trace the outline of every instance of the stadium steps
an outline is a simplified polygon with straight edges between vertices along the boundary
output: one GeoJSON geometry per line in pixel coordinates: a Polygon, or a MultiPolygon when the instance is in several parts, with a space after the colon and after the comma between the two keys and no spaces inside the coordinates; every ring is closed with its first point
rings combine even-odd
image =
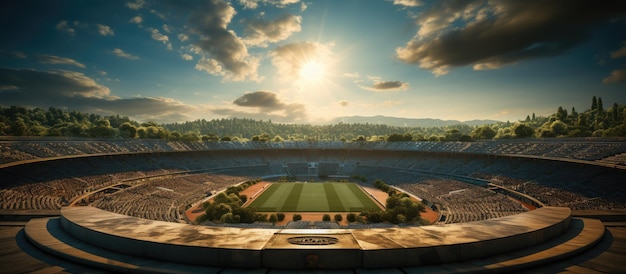
{"type": "Polygon", "coordinates": [[[28,240],[42,250],[53,255],[66,260],[88,266],[118,273],[126,273],[130,272],[139,273],[218,273],[224,269],[213,267],[182,264],[159,261],[136,257],[113,252],[87,244],[69,235],[62,229],[59,218],[42,218],[30,220],[25,229],[25,234],[28,240]]]}
{"type": "Polygon", "coordinates": [[[0,221],[0,226],[25,226],[27,223],[27,221],[0,221]]]}
{"type": "Polygon", "coordinates": [[[603,224],[607,227],[626,227],[626,222],[603,222],[603,224]]]}
{"type": "Polygon", "coordinates": [[[461,272],[466,273],[470,272],[474,273],[489,272],[514,272],[553,263],[558,261],[578,255],[592,247],[601,240],[605,232],[605,228],[602,222],[596,219],[580,218],[571,218],[571,224],[569,229],[559,237],[550,240],[542,244],[525,249],[501,255],[471,260],[463,262],[440,265],[433,265],[405,268],[403,268],[404,273],[457,273],[461,272]]]}

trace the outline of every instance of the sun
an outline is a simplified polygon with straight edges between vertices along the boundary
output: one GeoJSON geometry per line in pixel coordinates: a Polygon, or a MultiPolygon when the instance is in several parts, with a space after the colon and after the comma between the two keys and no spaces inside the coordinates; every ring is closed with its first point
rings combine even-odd
{"type": "Polygon", "coordinates": [[[299,78],[302,80],[310,82],[315,82],[320,80],[324,77],[326,70],[324,65],[318,61],[311,60],[313,61],[308,61],[303,64],[302,65],[299,71],[299,78]]]}

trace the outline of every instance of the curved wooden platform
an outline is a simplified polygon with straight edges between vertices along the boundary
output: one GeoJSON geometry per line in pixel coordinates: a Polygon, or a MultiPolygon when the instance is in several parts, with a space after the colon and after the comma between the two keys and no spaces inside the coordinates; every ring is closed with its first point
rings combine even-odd
{"type": "MultiPolygon", "coordinates": [[[[147,220],[113,213],[90,207],[71,207],[62,209],[60,218],[32,220],[26,227],[25,233],[29,239],[50,252],[61,252],[66,259],[75,255],[81,260],[94,261],[101,267],[102,262],[116,261],[108,255],[94,255],[84,250],[72,252],[67,247],[86,245],[124,256],[180,265],[192,265],[213,268],[283,269],[305,269],[309,268],[342,269],[420,268],[444,263],[453,264],[483,259],[536,247],[572,233],[573,228],[570,208],[547,207],[521,214],[478,222],[431,226],[379,229],[331,229],[315,230],[209,227],[147,220]],[[56,235],[68,235],[78,240],[65,245],[56,235]]],[[[526,259],[509,258],[490,263],[487,269],[527,264],[526,259]],[[510,263],[498,265],[506,260],[510,263]]],[[[600,224],[594,231],[603,231],[598,235],[589,238],[589,246],[602,237],[604,227],[600,224]]],[[[142,268],[126,261],[120,260],[120,267],[137,270],[142,268]]],[[[594,225],[582,225],[588,232],[594,225]]]]}

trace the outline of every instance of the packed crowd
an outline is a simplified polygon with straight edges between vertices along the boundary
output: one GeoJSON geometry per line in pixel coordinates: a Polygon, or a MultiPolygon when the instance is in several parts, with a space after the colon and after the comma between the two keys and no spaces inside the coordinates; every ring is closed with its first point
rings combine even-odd
{"type": "Polygon", "coordinates": [[[297,141],[275,142],[191,142],[152,140],[101,140],[79,141],[31,141],[0,141],[0,164],[45,158],[94,154],[137,153],[154,152],[224,150],[238,150],[298,148],[302,149],[319,148],[388,150],[409,151],[451,152],[489,154],[508,154],[608,162],[619,165],[624,165],[623,156],[626,152],[626,142],[561,141],[557,140],[509,141],[444,142],[335,142],[327,141],[315,142],[297,141]]]}
{"type": "Polygon", "coordinates": [[[546,180],[541,183],[534,180],[523,180],[510,177],[500,174],[496,175],[479,173],[476,176],[486,179],[498,185],[526,194],[539,200],[548,206],[559,206],[568,207],[574,210],[599,210],[626,209],[626,198],[621,190],[620,182],[608,182],[612,185],[594,185],[582,183],[578,183],[572,180],[557,180],[552,183],[546,180]]]}
{"type": "Polygon", "coordinates": [[[496,193],[485,188],[449,179],[431,178],[422,178],[414,183],[406,183],[395,185],[399,188],[426,200],[437,207],[442,215],[439,223],[457,223],[477,221],[522,213],[528,210],[517,202],[512,200],[507,196],[496,193]]]}
{"type": "Polygon", "coordinates": [[[0,168],[0,209],[58,209],[89,193],[93,193],[82,204],[92,203],[108,210],[148,218],[176,221],[181,219],[179,207],[217,188],[223,187],[243,178],[258,177],[274,174],[308,174],[312,162],[321,174],[350,176],[357,174],[371,181],[383,178],[387,184],[399,186],[446,209],[444,217],[446,223],[480,220],[513,214],[520,211],[501,195],[470,184],[473,177],[512,189],[536,198],[549,206],[567,206],[573,209],[603,209],[626,208],[626,204],[619,175],[604,168],[589,165],[584,168],[558,161],[536,161],[532,159],[509,161],[487,157],[448,156],[444,154],[419,157],[410,156],[405,151],[446,151],[503,154],[518,154],[593,160],[622,165],[626,162],[626,143],[562,142],[406,142],[402,143],[370,142],[245,142],[196,142],[192,143],[136,140],[114,141],[90,141],[28,142],[0,141],[0,163],[72,155],[170,151],[193,151],[185,154],[176,153],[123,155],[40,162],[36,164],[0,168]],[[307,154],[299,150],[259,149],[264,148],[320,148],[365,148],[307,154]],[[154,176],[155,180],[140,186],[121,183],[154,176]],[[199,155],[194,151],[221,151],[199,155]],[[196,171],[205,174],[188,175],[196,171]]]}
{"type": "Polygon", "coordinates": [[[154,179],[134,187],[126,188],[101,197],[91,203],[91,205],[111,212],[148,219],[175,222],[185,222],[183,217],[186,206],[207,196],[207,194],[250,179],[251,178],[245,177],[215,174],[185,174],[185,175],[154,179]]]}
{"type": "Polygon", "coordinates": [[[130,172],[110,173],[99,175],[94,175],[79,177],[70,177],[16,185],[0,189],[0,209],[26,209],[30,210],[45,209],[59,209],[63,206],[67,206],[71,201],[80,196],[111,185],[117,182],[128,180],[132,178],[140,178],[180,171],[171,169],[156,169],[150,171],[142,172],[134,171],[130,172]]]}

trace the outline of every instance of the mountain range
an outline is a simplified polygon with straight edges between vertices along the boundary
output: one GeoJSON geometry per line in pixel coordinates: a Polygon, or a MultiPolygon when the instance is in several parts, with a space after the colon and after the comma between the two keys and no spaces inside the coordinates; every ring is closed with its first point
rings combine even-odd
{"type": "Polygon", "coordinates": [[[478,126],[488,124],[500,123],[502,121],[492,120],[472,120],[466,121],[450,120],[446,120],[427,118],[403,118],[384,116],[350,116],[338,117],[330,121],[329,124],[343,123],[350,124],[355,123],[366,124],[364,123],[373,124],[380,124],[392,126],[407,127],[440,127],[463,124],[463,125],[478,126]]]}

